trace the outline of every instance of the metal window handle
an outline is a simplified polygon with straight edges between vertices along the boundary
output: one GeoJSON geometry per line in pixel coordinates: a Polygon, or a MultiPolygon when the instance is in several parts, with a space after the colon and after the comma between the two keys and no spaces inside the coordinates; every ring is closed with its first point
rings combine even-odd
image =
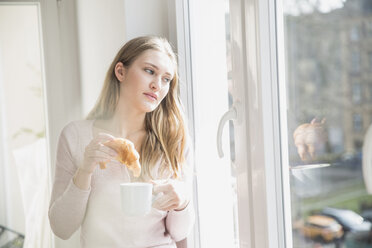
{"type": "Polygon", "coordinates": [[[217,133],[217,148],[219,157],[222,158],[224,155],[222,147],[222,135],[223,129],[227,121],[237,119],[237,111],[236,107],[233,107],[227,111],[222,117],[219,123],[217,133]]]}

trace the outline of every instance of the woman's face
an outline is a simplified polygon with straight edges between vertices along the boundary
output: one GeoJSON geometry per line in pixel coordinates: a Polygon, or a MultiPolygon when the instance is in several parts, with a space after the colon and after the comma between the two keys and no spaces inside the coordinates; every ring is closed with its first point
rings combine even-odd
{"type": "Polygon", "coordinates": [[[118,77],[119,81],[121,81],[120,96],[125,103],[134,108],[142,112],[150,112],[156,109],[156,108],[161,102],[167,94],[169,90],[171,80],[173,79],[175,69],[171,60],[167,54],[156,50],[146,50],[128,67],[123,70],[123,78],[118,77]]]}

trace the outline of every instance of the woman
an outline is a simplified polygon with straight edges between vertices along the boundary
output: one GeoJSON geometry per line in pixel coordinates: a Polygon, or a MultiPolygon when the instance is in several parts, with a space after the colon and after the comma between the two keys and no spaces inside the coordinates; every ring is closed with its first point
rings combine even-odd
{"type": "Polygon", "coordinates": [[[193,207],[190,202],[192,189],[191,149],[178,96],[178,81],[176,57],[169,43],[163,38],[148,36],[133,39],[126,43],[118,53],[108,70],[102,91],[97,104],[89,114],[87,120],[70,122],[63,130],[60,136],[58,147],[55,178],[49,212],[50,223],[55,234],[63,239],[67,239],[81,226],[81,247],[160,247],[167,248],[176,247],[176,242],[185,238],[191,230],[194,217],[193,207]],[[151,212],[143,218],[125,217],[120,210],[120,183],[134,181],[152,182],[154,185],[153,192],[162,194],[154,203],[151,212]],[[115,160],[117,152],[102,144],[115,137],[125,138],[133,142],[136,149],[139,153],[142,168],[140,178],[135,178],[127,168],[115,160]],[[99,163],[108,161],[106,169],[100,169],[99,163]]]}

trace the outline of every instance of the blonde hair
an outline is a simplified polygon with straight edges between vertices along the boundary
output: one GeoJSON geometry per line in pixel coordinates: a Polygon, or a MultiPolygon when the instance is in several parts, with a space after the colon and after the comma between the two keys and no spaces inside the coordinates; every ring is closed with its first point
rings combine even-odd
{"type": "Polygon", "coordinates": [[[176,55],[168,41],[164,38],[153,36],[144,36],[130,40],[121,48],[110,66],[105,78],[103,88],[95,106],[88,115],[86,119],[90,120],[97,119],[108,119],[112,117],[115,111],[120,95],[120,83],[115,74],[115,66],[118,62],[122,62],[125,67],[130,67],[133,62],[145,51],[151,49],[162,52],[169,56],[174,65],[175,71],[174,76],[170,84],[168,93],[156,109],[152,112],[146,113],[145,120],[145,127],[147,134],[142,144],[140,154],[140,162],[142,166],[142,176],[147,175],[153,178],[151,171],[160,159],[162,165],[161,169],[163,173],[167,169],[172,173],[175,178],[179,177],[182,170],[182,164],[185,162],[184,153],[187,132],[181,103],[179,97],[179,86],[176,55]]]}

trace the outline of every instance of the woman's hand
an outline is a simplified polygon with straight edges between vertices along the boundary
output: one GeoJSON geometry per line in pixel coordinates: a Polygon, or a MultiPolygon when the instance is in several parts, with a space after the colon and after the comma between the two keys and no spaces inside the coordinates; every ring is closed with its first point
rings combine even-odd
{"type": "Polygon", "coordinates": [[[159,195],[153,204],[153,207],[165,211],[169,211],[173,210],[180,211],[186,208],[191,198],[191,190],[188,184],[182,181],[176,180],[168,180],[162,183],[156,181],[152,181],[153,185],[153,192],[155,195],[159,195]]]}
{"type": "Polygon", "coordinates": [[[97,166],[101,162],[107,162],[113,159],[113,157],[116,157],[117,155],[116,151],[108,147],[103,145],[104,142],[115,138],[108,134],[101,133],[93,139],[88,145],[85,149],[84,156],[83,164],[78,168],[74,175],[73,180],[74,184],[79,188],[83,190],[87,190],[90,188],[92,175],[97,166]]]}
{"type": "Polygon", "coordinates": [[[102,133],[101,133],[95,137],[88,145],[85,149],[84,156],[84,160],[83,164],[80,168],[80,170],[82,170],[87,173],[93,173],[97,166],[100,162],[106,162],[110,161],[118,155],[116,151],[111,148],[102,144],[105,142],[114,139],[114,137],[108,134],[102,133]]]}

